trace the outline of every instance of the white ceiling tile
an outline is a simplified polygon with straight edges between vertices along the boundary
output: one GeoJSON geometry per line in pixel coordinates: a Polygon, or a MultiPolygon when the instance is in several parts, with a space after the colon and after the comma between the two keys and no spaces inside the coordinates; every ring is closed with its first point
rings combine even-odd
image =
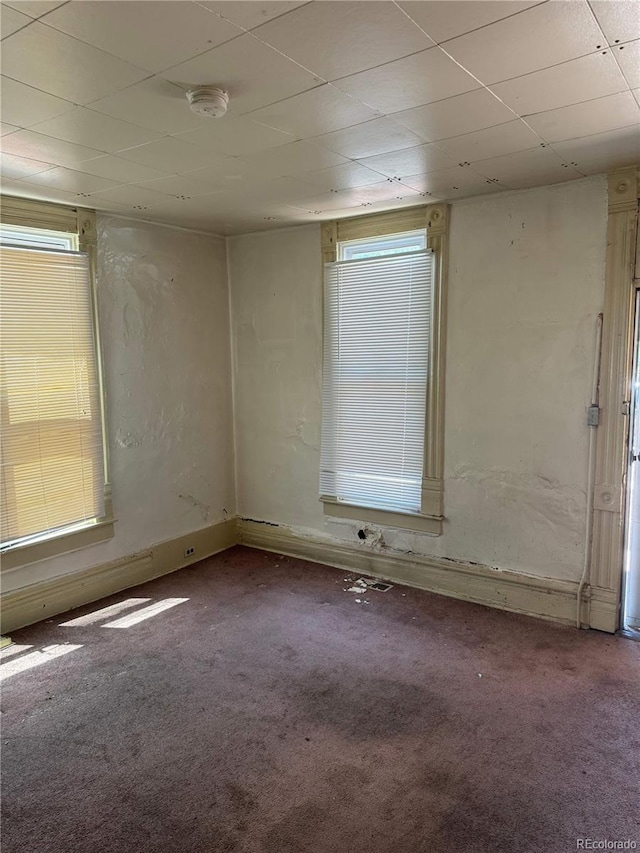
{"type": "Polygon", "coordinates": [[[20,128],[13,125],[8,124],[4,122],[0,122],[0,136],[5,136],[16,131],[20,129],[20,128]]]}
{"type": "Polygon", "coordinates": [[[138,81],[147,76],[146,72],[40,23],[36,22],[11,36],[3,42],[2,57],[2,70],[5,75],[56,96],[72,101],[77,104],[84,104],[138,81]]]}
{"type": "Polygon", "coordinates": [[[340,91],[331,84],[325,84],[309,91],[250,113],[251,118],[266,125],[295,135],[302,139],[311,137],[359,124],[377,117],[379,113],[350,96],[340,91]]]}
{"type": "Polygon", "coordinates": [[[3,149],[9,153],[73,168],[84,161],[97,157],[103,152],[50,137],[28,130],[21,130],[7,137],[3,143],[3,149]]]}
{"type": "Polygon", "coordinates": [[[0,8],[0,37],[4,39],[26,26],[32,23],[32,18],[1,3],[0,8]]]}
{"type": "Polygon", "coordinates": [[[232,166],[234,173],[246,178],[273,178],[289,176],[296,177],[315,170],[337,165],[347,162],[344,157],[323,147],[317,146],[305,141],[299,141],[235,160],[232,166]]]}
{"type": "Polygon", "coordinates": [[[322,193],[337,190],[360,187],[380,182],[380,173],[354,162],[349,162],[341,165],[313,171],[304,176],[305,181],[313,185],[318,193],[322,193]]]}
{"type": "Polygon", "coordinates": [[[532,0],[528,2],[497,0],[485,0],[481,3],[477,0],[457,0],[457,2],[444,2],[440,0],[412,0],[399,4],[422,29],[426,31],[433,40],[439,43],[511,16],[541,2],[541,0],[532,0]]]}
{"type": "Polygon", "coordinates": [[[447,98],[479,88],[480,84],[454,62],[438,46],[397,61],[342,79],[335,84],[338,88],[383,113],[393,113],[447,98]]]}
{"type": "Polygon", "coordinates": [[[218,2],[202,2],[198,4],[211,10],[236,24],[246,30],[251,30],[304,4],[307,0],[299,0],[299,2],[285,2],[285,0],[277,0],[277,2],[262,2],[262,0],[253,0],[253,2],[246,2],[246,0],[222,0],[218,2]]]}
{"type": "Polygon", "coordinates": [[[62,114],[76,108],[73,103],[51,95],[6,77],[2,77],[0,82],[2,115],[3,119],[20,127],[27,128],[34,124],[62,114]]]}
{"type": "MultiPolygon", "coordinates": [[[[91,203],[91,197],[61,190],[54,188],[42,186],[24,181],[11,182],[11,194],[27,198],[76,206],[89,206],[94,207],[91,203]]],[[[5,187],[5,182],[3,179],[3,190],[5,187]]]]}
{"type": "Polygon", "coordinates": [[[79,107],[74,110],[57,117],[33,126],[33,131],[53,137],[111,153],[158,139],[160,134],[83,107],[79,107]]]}
{"type": "Polygon", "coordinates": [[[29,159],[2,151],[0,154],[0,173],[3,177],[10,178],[20,179],[52,168],[52,164],[45,162],[29,159]]]}
{"type": "Polygon", "coordinates": [[[290,134],[259,124],[244,116],[237,116],[228,114],[219,119],[201,119],[201,127],[178,134],[176,138],[220,154],[243,156],[295,141],[296,137],[290,134]]]}
{"type": "Polygon", "coordinates": [[[469,71],[488,85],[522,75],[593,52],[602,44],[601,32],[585,0],[554,0],[526,10],[514,16],[447,42],[446,50],[469,71]]]}
{"type": "Polygon", "coordinates": [[[468,162],[527,149],[540,144],[540,138],[520,120],[516,120],[509,123],[440,141],[434,144],[443,151],[456,158],[458,162],[468,162]]]}
{"type": "Polygon", "coordinates": [[[434,191],[431,196],[446,201],[452,201],[502,192],[507,189],[498,183],[486,182],[466,186],[457,190],[452,189],[447,191],[443,190],[434,191]]]}
{"type": "Polygon", "coordinates": [[[474,170],[490,179],[496,179],[503,185],[509,188],[518,189],[524,187],[569,180],[581,177],[581,173],[568,163],[563,162],[560,156],[550,148],[543,148],[539,148],[475,162],[473,166],[474,170]]]}
{"type": "Polygon", "coordinates": [[[310,3],[255,30],[254,34],[326,80],[335,80],[408,55],[431,46],[433,42],[416,27],[393,3],[380,0],[365,7],[359,2],[325,0],[325,2],[310,3]]]}
{"type": "Polygon", "coordinates": [[[9,0],[3,4],[14,8],[34,19],[35,19],[47,14],[58,7],[64,4],[68,0],[13,0],[9,0]]]}
{"type": "Polygon", "coordinates": [[[393,114],[393,120],[412,130],[428,141],[434,141],[482,129],[514,120],[513,112],[487,89],[477,89],[467,93],[413,109],[393,114]]]}
{"type": "Polygon", "coordinates": [[[640,7],[637,0],[591,0],[590,5],[609,43],[614,44],[620,42],[624,42],[640,38],[640,7]]]}
{"type": "Polygon", "coordinates": [[[561,142],[554,144],[554,150],[568,162],[575,164],[580,171],[590,174],[606,171],[613,168],[640,163],[640,133],[637,127],[628,127],[616,130],[561,142]]]}
{"type": "Polygon", "coordinates": [[[339,154],[351,159],[357,159],[420,145],[423,141],[418,135],[385,117],[376,119],[356,126],[347,128],[317,137],[314,142],[339,154]]]}
{"type": "Polygon", "coordinates": [[[185,89],[175,85],[157,76],[148,79],[101,99],[92,102],[89,106],[92,110],[166,134],[172,134],[201,127],[203,119],[191,112],[188,106],[185,89]]]}
{"type": "Polygon", "coordinates": [[[325,193],[315,196],[301,198],[293,202],[294,206],[308,213],[316,215],[324,212],[341,210],[353,207],[356,208],[363,206],[363,202],[355,190],[348,189],[333,192],[325,193]]]}
{"type": "Polygon", "coordinates": [[[212,182],[207,182],[200,180],[196,181],[182,175],[175,175],[143,181],[138,181],[144,188],[173,197],[184,197],[193,198],[221,191],[221,187],[216,185],[212,182]]]}
{"type": "Polygon", "coordinates": [[[444,152],[432,144],[427,144],[416,147],[362,159],[361,164],[388,177],[395,177],[401,179],[406,175],[413,175],[451,167],[457,164],[457,159],[444,152]]]}
{"type": "MultiPolygon", "coordinates": [[[[367,202],[357,209],[357,214],[368,214],[407,207],[414,207],[420,204],[430,203],[436,200],[431,197],[423,198],[419,195],[411,195],[401,199],[386,200],[374,202],[367,202]]],[[[323,214],[318,218],[340,218],[357,215],[353,208],[341,211],[335,211],[330,214],[323,214]]]]}
{"type": "Polygon", "coordinates": [[[613,54],[620,66],[630,88],[636,88],[640,86],[640,39],[612,48],[613,54]]]}
{"type": "Polygon", "coordinates": [[[631,92],[627,91],[622,93],[537,114],[526,119],[530,126],[548,142],[552,143],[569,139],[586,136],[640,123],[640,109],[631,92]]]}
{"type": "Polygon", "coordinates": [[[292,96],[317,86],[321,80],[272,48],[264,44],[250,34],[246,34],[162,73],[163,77],[186,88],[204,84],[217,85],[229,93],[230,99],[229,107],[232,113],[241,114],[292,96]]]}
{"type": "Polygon", "coordinates": [[[179,174],[219,162],[224,157],[173,137],[165,137],[160,140],[120,152],[121,158],[172,174],[177,173],[179,174]]]}
{"type": "Polygon", "coordinates": [[[356,196],[365,203],[373,203],[383,201],[398,202],[411,197],[416,197],[420,195],[420,191],[395,181],[388,180],[358,188],[350,191],[356,196]]]}
{"type": "Polygon", "coordinates": [[[151,4],[146,0],[129,0],[115,3],[111,0],[93,0],[93,2],[72,2],[57,9],[47,16],[46,24],[148,71],[156,72],[177,64],[242,34],[242,29],[194,3],[181,0],[165,0],[151,4]]]}
{"type": "Polygon", "coordinates": [[[58,167],[26,178],[24,182],[31,183],[75,193],[90,193],[109,188],[115,186],[115,182],[81,172],[62,167],[58,167]]]}
{"type": "Polygon", "coordinates": [[[474,187],[487,183],[487,179],[469,166],[458,166],[433,172],[405,176],[401,183],[419,191],[435,194],[439,191],[445,194],[450,191],[462,190],[467,187],[474,187]]]}
{"type": "Polygon", "coordinates": [[[335,191],[301,199],[292,203],[296,206],[315,214],[330,211],[336,211],[354,207],[367,207],[376,202],[384,201],[394,204],[410,197],[415,198],[421,195],[418,191],[407,186],[402,186],[399,182],[388,179],[366,186],[335,191]]]}
{"type": "Polygon", "coordinates": [[[101,199],[109,203],[115,203],[123,206],[123,209],[151,209],[156,205],[160,205],[165,197],[161,194],[133,184],[130,184],[99,191],[92,194],[92,198],[101,199]]]}
{"type": "Polygon", "coordinates": [[[111,155],[105,155],[82,163],[78,168],[82,172],[111,180],[117,183],[135,183],[156,178],[166,177],[166,173],[158,170],[111,155]]]}
{"type": "Polygon", "coordinates": [[[227,187],[224,193],[217,201],[227,209],[242,209],[251,210],[252,206],[263,208],[267,205],[279,203],[289,203],[309,195],[314,191],[307,181],[289,176],[282,176],[277,178],[257,177],[249,183],[242,183],[238,186],[227,187]]]}
{"type": "Polygon", "coordinates": [[[528,115],[624,91],[628,87],[611,52],[604,53],[598,52],[527,75],[492,85],[492,91],[521,116],[528,115]]]}
{"type": "Polygon", "coordinates": [[[226,158],[211,165],[199,168],[185,173],[185,177],[191,180],[202,181],[215,186],[224,186],[238,188],[251,183],[250,168],[244,166],[241,158],[226,158]]]}
{"type": "Polygon", "coordinates": [[[640,88],[637,88],[631,91],[637,103],[640,105],[640,88]]]}

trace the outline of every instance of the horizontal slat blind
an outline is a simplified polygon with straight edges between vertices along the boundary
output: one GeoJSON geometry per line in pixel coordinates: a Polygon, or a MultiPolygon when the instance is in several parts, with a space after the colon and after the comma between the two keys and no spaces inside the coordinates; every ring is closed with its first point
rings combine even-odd
{"type": "Polygon", "coordinates": [[[0,495],[0,523],[3,544],[104,516],[104,474],[101,415],[93,330],[89,261],[84,254],[43,249],[0,247],[2,364],[1,391],[2,485],[0,495]]]}
{"type": "Polygon", "coordinates": [[[429,342],[430,309],[434,277],[433,252],[426,250],[409,254],[334,263],[325,265],[325,309],[322,440],[320,489],[321,495],[359,506],[409,512],[421,512],[421,503],[429,342]]]}

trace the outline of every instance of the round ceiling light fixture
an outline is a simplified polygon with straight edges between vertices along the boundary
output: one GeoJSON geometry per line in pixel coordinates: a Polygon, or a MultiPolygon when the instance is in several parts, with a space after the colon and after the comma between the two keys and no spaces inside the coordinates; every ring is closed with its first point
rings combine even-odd
{"type": "Polygon", "coordinates": [[[191,110],[198,115],[204,118],[218,118],[224,116],[227,111],[229,97],[227,93],[218,87],[210,86],[202,86],[187,91],[187,97],[191,110]]]}

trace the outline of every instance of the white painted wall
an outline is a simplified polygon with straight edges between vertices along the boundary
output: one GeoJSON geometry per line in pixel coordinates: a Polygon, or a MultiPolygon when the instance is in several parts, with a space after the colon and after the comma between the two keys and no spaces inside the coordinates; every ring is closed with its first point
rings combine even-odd
{"type": "MultiPolygon", "coordinates": [[[[451,218],[448,339],[446,381],[445,528],[441,538],[384,529],[383,536],[388,547],[479,563],[539,576],[576,580],[580,576],[584,554],[587,454],[586,408],[589,400],[595,341],[595,321],[603,303],[606,214],[606,184],[603,176],[560,185],[454,203],[451,218]]],[[[326,521],[318,497],[322,325],[320,240],[319,225],[231,238],[229,242],[234,344],[238,506],[240,515],[356,542],[357,525],[326,521]]]]}
{"type": "Polygon", "coordinates": [[[111,475],[116,518],[115,537],[108,542],[2,574],[5,591],[131,555],[160,542],[197,530],[235,514],[228,287],[225,241],[219,238],[107,216],[98,216],[98,298],[104,360],[111,475]]]}

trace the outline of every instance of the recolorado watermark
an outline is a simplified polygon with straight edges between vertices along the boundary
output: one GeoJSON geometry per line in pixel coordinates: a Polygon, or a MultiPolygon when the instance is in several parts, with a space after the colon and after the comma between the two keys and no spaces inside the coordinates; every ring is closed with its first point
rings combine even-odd
{"type": "Polygon", "coordinates": [[[630,839],[619,839],[615,840],[609,839],[576,838],[576,850],[592,850],[596,851],[601,850],[637,850],[637,841],[630,839]]]}

